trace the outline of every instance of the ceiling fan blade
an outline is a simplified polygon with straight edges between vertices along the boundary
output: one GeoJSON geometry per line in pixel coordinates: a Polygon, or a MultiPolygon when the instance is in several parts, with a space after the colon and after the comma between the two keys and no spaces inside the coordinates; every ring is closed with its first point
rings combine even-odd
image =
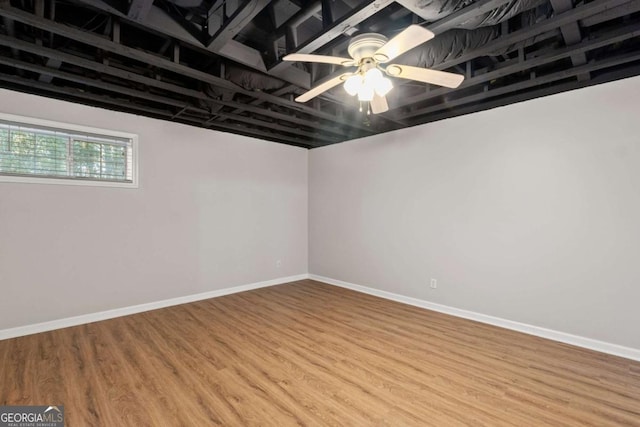
{"type": "Polygon", "coordinates": [[[383,63],[387,62],[434,37],[434,33],[418,25],[411,25],[398,34],[377,50],[373,56],[378,62],[383,63]]]}
{"type": "Polygon", "coordinates": [[[370,101],[371,112],[374,114],[377,114],[385,112],[389,110],[388,104],[386,98],[387,97],[376,95],[378,94],[374,94],[372,101],[370,101]]]}
{"type": "Polygon", "coordinates": [[[346,58],[330,56],[309,54],[299,54],[296,53],[287,55],[282,58],[285,61],[293,61],[306,62],[323,63],[340,65],[347,66],[352,66],[356,64],[354,60],[350,58],[346,58]]]}
{"type": "Polygon", "coordinates": [[[350,74],[346,73],[326,81],[323,83],[313,88],[307,92],[297,97],[294,101],[301,102],[305,102],[340,84],[344,82],[345,80],[350,74]]]}
{"type": "Polygon", "coordinates": [[[435,70],[404,65],[391,64],[385,70],[388,75],[394,77],[419,81],[431,84],[452,88],[456,88],[461,84],[464,79],[463,75],[435,70]]]}

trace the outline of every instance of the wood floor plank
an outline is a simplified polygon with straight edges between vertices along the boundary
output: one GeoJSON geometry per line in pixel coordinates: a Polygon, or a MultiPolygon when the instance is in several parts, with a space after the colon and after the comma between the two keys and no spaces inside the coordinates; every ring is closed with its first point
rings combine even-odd
{"type": "Polygon", "coordinates": [[[64,404],[68,426],[248,426],[329,425],[424,426],[640,426],[640,363],[390,301],[309,280],[301,281],[55,331],[0,341],[0,405],[34,404],[64,404]]]}

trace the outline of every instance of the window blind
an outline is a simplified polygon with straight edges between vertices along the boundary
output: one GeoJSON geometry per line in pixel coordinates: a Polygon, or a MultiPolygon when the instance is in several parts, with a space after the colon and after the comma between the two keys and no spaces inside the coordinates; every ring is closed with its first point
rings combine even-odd
{"type": "Polygon", "coordinates": [[[46,178],[59,178],[85,180],[123,182],[128,183],[133,182],[133,152],[131,139],[111,136],[94,134],[0,120],[0,174],[18,176],[46,178]]]}

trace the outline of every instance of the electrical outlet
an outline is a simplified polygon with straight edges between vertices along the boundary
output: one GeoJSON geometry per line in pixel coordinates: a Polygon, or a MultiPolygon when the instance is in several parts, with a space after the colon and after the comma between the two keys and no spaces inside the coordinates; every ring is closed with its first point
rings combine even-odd
{"type": "Polygon", "coordinates": [[[430,283],[430,288],[435,289],[437,288],[437,280],[433,278],[431,278],[430,283]]]}
{"type": "Polygon", "coordinates": [[[276,268],[280,268],[282,265],[282,261],[280,260],[276,260],[276,268]]]}

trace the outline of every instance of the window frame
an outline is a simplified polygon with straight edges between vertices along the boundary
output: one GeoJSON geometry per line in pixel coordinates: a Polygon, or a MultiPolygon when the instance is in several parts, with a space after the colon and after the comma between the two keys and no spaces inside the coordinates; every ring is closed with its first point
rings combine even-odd
{"type": "Polygon", "coordinates": [[[73,185],[102,187],[135,188],[139,188],[139,138],[137,134],[74,124],[30,117],[8,114],[0,112],[0,120],[21,124],[44,127],[54,129],[58,129],[63,132],[68,131],[81,132],[108,137],[125,138],[131,140],[131,154],[132,158],[131,167],[132,182],[123,182],[74,177],[62,178],[35,176],[24,176],[8,175],[0,172],[0,182],[58,185],[73,185]]]}

